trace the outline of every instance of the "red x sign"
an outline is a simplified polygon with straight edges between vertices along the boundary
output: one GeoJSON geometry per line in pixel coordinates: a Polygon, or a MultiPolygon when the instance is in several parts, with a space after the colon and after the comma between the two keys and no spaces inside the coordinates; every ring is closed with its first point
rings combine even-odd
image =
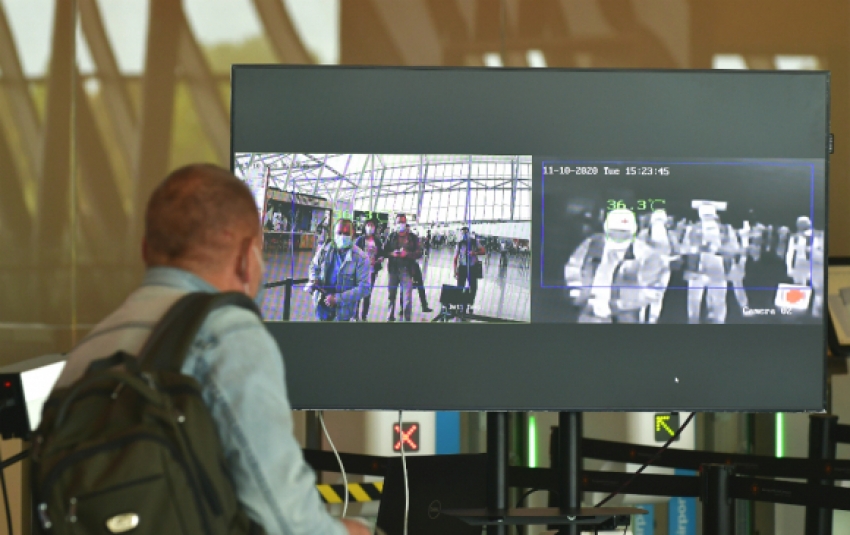
{"type": "Polygon", "coordinates": [[[405,452],[411,451],[415,452],[419,450],[419,428],[418,423],[402,423],[402,427],[400,432],[399,424],[394,424],[393,429],[393,450],[399,452],[403,446],[405,452]]]}

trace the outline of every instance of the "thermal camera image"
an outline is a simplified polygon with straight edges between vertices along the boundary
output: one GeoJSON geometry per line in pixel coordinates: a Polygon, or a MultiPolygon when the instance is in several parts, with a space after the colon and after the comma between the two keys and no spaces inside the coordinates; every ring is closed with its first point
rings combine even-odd
{"type": "Polygon", "coordinates": [[[540,286],[532,291],[532,320],[574,323],[688,324],[765,323],[817,323],[823,314],[824,270],[824,214],[814,212],[815,173],[823,173],[822,164],[806,161],[781,161],[759,162],[746,160],[730,162],[617,162],[545,163],[540,176],[541,218],[540,286]]]}

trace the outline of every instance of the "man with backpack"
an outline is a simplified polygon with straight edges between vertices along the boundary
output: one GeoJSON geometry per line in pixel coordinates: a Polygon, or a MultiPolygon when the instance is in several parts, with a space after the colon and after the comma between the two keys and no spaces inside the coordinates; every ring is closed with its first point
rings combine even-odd
{"type": "MultiPolygon", "coordinates": [[[[367,528],[357,521],[332,519],[322,505],[315,487],[315,475],[305,462],[294,435],[281,352],[248,298],[260,298],[263,280],[262,233],[257,207],[248,187],[226,170],[211,165],[193,165],[176,170],[153,192],[146,209],[143,256],[147,269],[142,285],[72,350],[45,411],[45,418],[35,437],[33,449],[34,483],[39,524],[47,533],[99,532],[105,527],[113,533],[199,533],[369,534],[367,528]],[[50,445],[82,432],[82,424],[89,416],[87,407],[101,407],[111,399],[118,408],[123,401],[151,399],[143,424],[153,429],[151,421],[164,430],[159,436],[127,435],[116,441],[60,458],[62,451],[50,445]],[[157,322],[166,315],[186,321],[174,312],[189,296],[232,297],[235,305],[219,306],[198,322],[197,333],[188,343],[179,373],[169,376],[152,372],[132,373],[140,365],[134,362],[140,353],[160,361],[179,356],[156,353],[168,336],[148,340],[161,331],[157,322]],[[127,458],[145,453],[132,447],[152,449],[165,442],[171,428],[183,430],[206,418],[218,437],[201,443],[176,431],[162,455],[151,456],[147,466],[129,466],[118,459],[104,468],[103,477],[117,478],[118,483],[101,488],[94,473],[66,471],[119,447],[127,458]],[[190,396],[196,389],[207,411],[182,412],[179,399],[172,407],[164,396],[190,396]],[[105,392],[101,403],[98,389],[76,396],[91,383],[115,378],[118,386],[105,392]],[[173,462],[185,469],[186,478],[155,473],[155,467],[173,462]],[[131,510],[104,511],[133,491],[138,493],[131,510]],[[152,472],[144,477],[121,476],[143,468],[152,472]],[[220,466],[207,462],[214,450],[220,450],[220,466]],[[169,503],[184,499],[192,506],[177,509],[169,503]],[[222,494],[220,480],[228,481],[233,490],[222,494]],[[193,520],[195,505],[201,521],[193,520]],[[107,369],[98,377],[93,368],[107,369]],[[79,528],[59,528],[78,522],[79,528]],[[224,478],[217,478],[215,470],[224,471],[224,478]],[[89,492],[74,493],[88,485],[89,492]],[[109,365],[123,363],[123,370],[109,365]],[[64,485],[65,492],[51,491],[64,485]]],[[[129,417],[125,412],[113,411],[105,420],[105,432],[129,417]]]]}

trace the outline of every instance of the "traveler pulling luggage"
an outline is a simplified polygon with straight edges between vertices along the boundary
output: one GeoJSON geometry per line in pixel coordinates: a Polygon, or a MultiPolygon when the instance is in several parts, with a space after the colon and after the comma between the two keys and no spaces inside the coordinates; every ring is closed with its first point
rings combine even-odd
{"type": "Polygon", "coordinates": [[[121,351],[92,364],[84,376],[71,386],[55,391],[45,405],[41,424],[35,433],[32,454],[32,479],[37,532],[46,534],[117,533],[131,532],[135,535],[197,534],[212,535],[262,534],[264,529],[249,520],[239,503],[229,477],[216,428],[194,378],[180,373],[182,363],[208,313],[224,305],[236,305],[259,314],[253,301],[242,293],[192,293],[180,299],[157,325],[137,358],[121,351]]]}

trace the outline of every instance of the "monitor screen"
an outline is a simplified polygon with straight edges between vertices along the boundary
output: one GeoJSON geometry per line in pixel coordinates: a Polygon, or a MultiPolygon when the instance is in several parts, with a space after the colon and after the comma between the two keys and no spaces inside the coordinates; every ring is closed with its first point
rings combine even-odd
{"type": "Polygon", "coordinates": [[[293,407],[338,409],[577,410],[822,410],[824,402],[825,340],[824,316],[828,113],[828,73],[594,71],[237,66],[233,73],[233,170],[253,191],[264,233],[265,290],[261,310],[286,359],[293,407]]]}

